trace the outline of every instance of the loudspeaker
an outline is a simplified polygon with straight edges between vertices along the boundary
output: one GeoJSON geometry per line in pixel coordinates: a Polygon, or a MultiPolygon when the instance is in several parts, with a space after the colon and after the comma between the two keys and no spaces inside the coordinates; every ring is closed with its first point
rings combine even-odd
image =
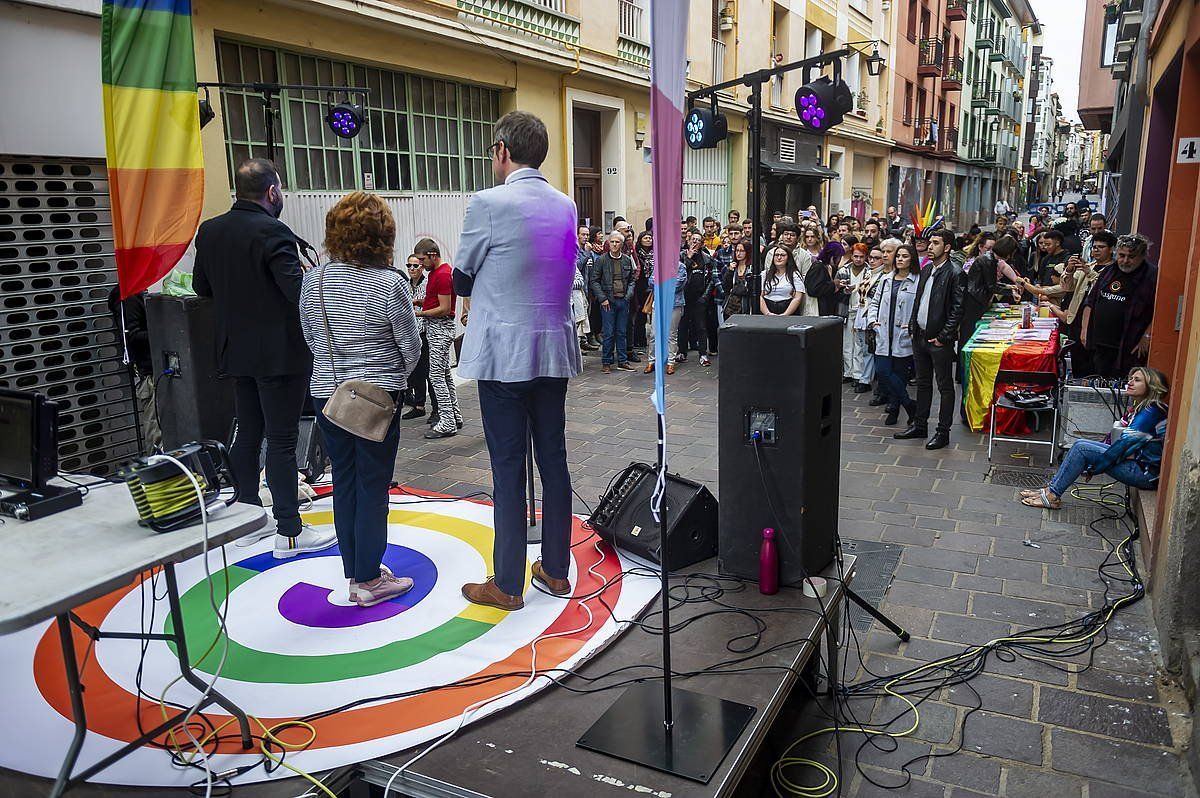
{"type": "Polygon", "coordinates": [[[795,584],[806,575],[818,573],[832,561],[838,522],[843,321],[838,317],[792,317],[736,315],[719,329],[719,464],[720,523],[718,565],[721,573],[757,580],[763,528],[775,528],[781,584],[795,584]]]}
{"type": "Polygon", "coordinates": [[[235,414],[232,381],[219,380],[214,346],[215,324],[211,300],[194,296],[178,297],[159,294],[147,295],[146,307],[152,362],[157,376],[170,367],[178,374],[156,379],[156,396],[164,448],[168,450],[196,440],[221,440],[229,430],[235,414]]]}
{"type": "MultiPolygon", "coordinates": [[[[659,529],[651,509],[651,500],[657,480],[656,468],[643,463],[632,463],[620,473],[588,521],[602,538],[617,548],[662,565],[659,529]]],[[[691,565],[714,556],[717,549],[717,501],[705,485],[668,473],[663,499],[668,547],[667,571],[671,571],[691,565]]]]}
{"type": "MultiPolygon", "coordinates": [[[[330,460],[323,447],[323,440],[315,416],[301,416],[299,424],[296,451],[296,468],[307,483],[312,484],[319,480],[327,471],[330,465],[330,460]]],[[[237,432],[237,419],[235,418],[229,431],[226,446],[232,448],[237,432]]],[[[260,471],[265,468],[266,444],[265,438],[260,447],[258,463],[260,471]]]]}

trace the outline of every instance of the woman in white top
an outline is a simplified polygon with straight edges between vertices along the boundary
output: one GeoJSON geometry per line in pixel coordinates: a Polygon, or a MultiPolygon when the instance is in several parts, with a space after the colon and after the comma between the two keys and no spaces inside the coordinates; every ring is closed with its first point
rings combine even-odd
{"type": "Polygon", "coordinates": [[[764,279],[760,301],[760,310],[763,315],[790,316],[795,315],[800,308],[805,295],[802,277],[792,253],[784,247],[778,246],[770,250],[770,268],[764,279]]]}

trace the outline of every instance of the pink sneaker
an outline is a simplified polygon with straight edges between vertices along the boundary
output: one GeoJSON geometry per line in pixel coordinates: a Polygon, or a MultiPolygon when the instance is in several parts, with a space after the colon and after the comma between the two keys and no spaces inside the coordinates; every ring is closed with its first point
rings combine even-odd
{"type": "Polygon", "coordinates": [[[406,577],[397,577],[390,574],[381,574],[378,579],[363,583],[354,583],[351,588],[351,599],[361,607],[370,607],[405,594],[413,588],[413,579],[406,577]]]}
{"type": "MultiPolygon", "coordinates": [[[[354,594],[355,586],[361,583],[356,583],[353,579],[349,579],[349,599],[351,602],[355,602],[354,594]]],[[[380,564],[380,575],[389,577],[393,576],[393,573],[386,565],[380,564]]]]}

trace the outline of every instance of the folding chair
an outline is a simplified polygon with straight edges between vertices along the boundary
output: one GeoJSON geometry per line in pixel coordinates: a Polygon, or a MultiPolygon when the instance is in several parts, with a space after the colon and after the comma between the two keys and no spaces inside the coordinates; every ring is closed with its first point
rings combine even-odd
{"type": "Polygon", "coordinates": [[[988,440],[988,461],[992,460],[993,444],[997,441],[1050,446],[1050,463],[1053,464],[1058,446],[1057,436],[1058,430],[1057,423],[1059,411],[1058,374],[1053,372],[1029,372],[1006,370],[1000,370],[996,377],[996,383],[1016,387],[1049,387],[1050,404],[1046,407],[1033,409],[1022,407],[1003,395],[993,403],[990,415],[990,426],[988,440]],[[1051,436],[1049,441],[1034,440],[1022,437],[1011,437],[997,436],[997,412],[1000,408],[1034,414],[1038,420],[1045,413],[1050,413],[1052,420],[1051,436]]]}

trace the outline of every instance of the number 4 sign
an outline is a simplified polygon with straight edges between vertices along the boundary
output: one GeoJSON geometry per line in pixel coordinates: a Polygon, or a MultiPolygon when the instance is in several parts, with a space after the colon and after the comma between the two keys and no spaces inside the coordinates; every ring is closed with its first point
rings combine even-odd
{"type": "Polygon", "coordinates": [[[1180,138],[1179,145],[1177,151],[1177,163],[1181,163],[1200,162],[1200,138],[1180,138]]]}

